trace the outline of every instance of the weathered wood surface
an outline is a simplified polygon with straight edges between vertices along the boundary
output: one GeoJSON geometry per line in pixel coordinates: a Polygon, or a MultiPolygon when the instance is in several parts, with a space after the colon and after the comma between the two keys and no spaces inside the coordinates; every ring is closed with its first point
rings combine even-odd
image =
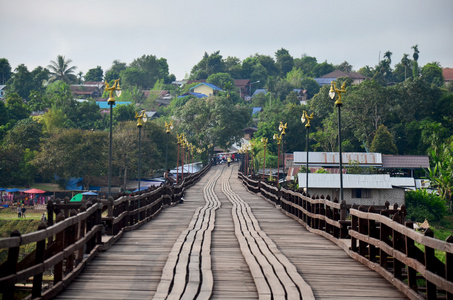
{"type": "MultiPolygon", "coordinates": [[[[208,197],[217,198],[221,205],[215,212],[215,218],[210,250],[212,276],[213,284],[210,299],[253,299],[266,298],[263,291],[270,290],[270,285],[282,291],[285,284],[276,279],[275,271],[270,283],[257,280],[259,270],[250,270],[246,260],[251,258],[241,253],[241,243],[244,251],[244,243],[238,241],[234,225],[233,212],[242,219],[242,226],[254,226],[253,234],[256,238],[259,231],[262,239],[254,244],[256,248],[265,244],[270,245],[266,251],[262,250],[260,259],[268,260],[268,265],[264,268],[271,268],[269,262],[277,257],[290,265],[275,267],[279,274],[285,269],[291,269],[292,264],[297,273],[291,272],[291,276],[300,277],[308,286],[301,282],[302,289],[310,287],[316,299],[406,299],[403,295],[377,274],[349,257],[337,246],[322,237],[308,232],[297,222],[275,209],[274,205],[265,201],[259,196],[247,192],[236,177],[237,168],[234,164],[230,169],[222,166],[213,167],[211,171],[195,185],[186,191],[184,203],[164,210],[153,220],[137,230],[124,233],[123,237],[107,251],[95,258],[79,277],[60,294],[56,299],[154,299],[159,283],[166,277],[164,270],[171,252],[181,235],[188,229],[195,216],[206,206],[206,186],[215,181],[215,185],[210,188],[208,197]],[[216,180],[216,172],[223,168],[223,175],[216,180]],[[244,214],[238,212],[237,206],[242,206],[244,214]],[[280,254],[273,255],[270,250],[280,254]]],[[[293,293],[299,279],[287,283],[295,288],[287,288],[293,293]]],[[[273,299],[285,299],[282,293],[273,299]]],[[[199,250],[204,246],[192,244],[199,250]]],[[[177,285],[183,284],[178,280],[177,285]]]]}

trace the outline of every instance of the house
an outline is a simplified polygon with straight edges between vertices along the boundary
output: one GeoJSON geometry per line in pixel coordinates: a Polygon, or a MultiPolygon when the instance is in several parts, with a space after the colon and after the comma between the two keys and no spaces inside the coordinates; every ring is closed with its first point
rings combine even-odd
{"type": "Polygon", "coordinates": [[[93,98],[93,99],[101,97],[103,93],[104,89],[104,83],[100,82],[86,82],[86,83],[78,85],[71,85],[70,88],[71,92],[75,97],[80,98],[86,99],[89,98],[93,98]]]}
{"type": "Polygon", "coordinates": [[[190,90],[195,93],[202,94],[209,96],[217,95],[220,90],[221,92],[221,89],[213,84],[209,83],[199,83],[199,84],[191,88],[190,90]]]}
{"type": "Polygon", "coordinates": [[[442,69],[444,80],[445,86],[452,85],[453,85],[453,68],[444,68],[442,69]]]}
{"type": "MultiPolygon", "coordinates": [[[[234,84],[235,86],[238,90],[240,97],[245,100],[249,100],[250,99],[246,99],[250,93],[251,84],[249,79],[234,79],[234,84]]],[[[186,82],[184,83],[186,84],[199,83],[206,83],[206,79],[202,79],[198,80],[190,80],[186,82]]]]}
{"type": "Polygon", "coordinates": [[[352,79],[353,81],[352,85],[356,85],[359,84],[369,78],[359,73],[353,72],[349,72],[347,73],[339,70],[335,70],[335,71],[329,73],[318,78],[314,78],[315,81],[321,86],[331,84],[332,81],[336,81],[339,78],[344,77],[348,77],[352,79]]]}
{"type": "MultiPolygon", "coordinates": [[[[405,203],[405,189],[394,184],[389,174],[384,174],[363,175],[359,174],[343,174],[343,198],[347,204],[370,205],[383,206],[387,200],[392,204],[396,203],[400,206],[405,203]]],[[[331,199],[340,199],[340,178],[339,174],[320,173],[308,173],[308,191],[310,195],[321,196],[327,197],[329,195],[331,199]]],[[[299,188],[306,188],[306,173],[298,173],[299,188]]]]}
{"type": "Polygon", "coordinates": [[[5,96],[6,85],[0,85],[0,100],[3,100],[5,96]]]}

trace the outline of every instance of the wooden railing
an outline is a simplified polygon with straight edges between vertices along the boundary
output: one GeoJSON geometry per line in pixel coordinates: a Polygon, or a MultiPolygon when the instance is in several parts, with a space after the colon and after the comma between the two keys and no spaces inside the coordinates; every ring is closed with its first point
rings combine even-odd
{"type": "Polygon", "coordinates": [[[433,238],[433,232],[429,229],[422,234],[414,230],[412,221],[405,219],[406,213],[404,206],[400,208],[396,205],[390,207],[388,201],[384,207],[348,205],[344,202],[332,201],[321,196],[314,197],[282,188],[278,189],[264,182],[252,180],[239,172],[239,177],[248,190],[255,193],[259,193],[265,198],[280,207],[284,213],[296,220],[311,232],[321,235],[335,243],[353,258],[381,275],[411,299],[453,299],[453,236],[449,236],[444,242],[433,238]],[[445,263],[437,258],[436,253],[446,256],[445,263]]]}
{"type": "Polygon", "coordinates": [[[175,186],[162,185],[155,189],[129,195],[122,195],[116,199],[111,198],[102,200],[96,199],[86,202],[69,202],[69,199],[52,201],[47,204],[48,215],[47,224],[41,223],[36,232],[22,235],[16,229],[11,233],[11,237],[0,239],[0,250],[7,250],[7,260],[0,265],[0,290],[3,299],[13,299],[17,290],[21,290],[31,298],[49,299],[55,296],[65,288],[84,268],[94,257],[111,246],[122,237],[123,233],[138,228],[149,221],[165,207],[177,204],[181,201],[185,190],[197,182],[210,168],[210,164],[198,172],[185,177],[183,182],[175,186]],[[19,260],[23,247],[34,247],[35,249],[23,258],[19,260]],[[51,280],[43,280],[43,275],[50,275],[51,280]]]}

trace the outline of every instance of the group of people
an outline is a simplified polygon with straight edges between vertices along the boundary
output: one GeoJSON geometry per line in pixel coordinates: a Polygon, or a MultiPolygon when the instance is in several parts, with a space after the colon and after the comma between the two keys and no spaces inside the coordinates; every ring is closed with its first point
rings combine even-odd
{"type": "Polygon", "coordinates": [[[18,218],[24,217],[23,218],[27,217],[26,216],[26,209],[23,203],[22,205],[18,205],[17,208],[17,210],[18,218]]]}

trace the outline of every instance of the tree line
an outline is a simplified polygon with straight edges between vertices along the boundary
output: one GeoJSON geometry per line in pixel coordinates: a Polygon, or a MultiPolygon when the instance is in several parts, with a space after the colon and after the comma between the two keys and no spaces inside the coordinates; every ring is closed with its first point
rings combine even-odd
{"type": "MultiPolygon", "coordinates": [[[[193,144],[205,149],[210,145],[226,148],[239,140],[243,134],[242,129],[249,126],[257,127],[254,143],[259,147],[261,137],[268,137],[268,159],[276,161],[277,145],[272,138],[280,122],[289,123],[283,146],[285,152],[301,151],[305,149],[305,129],[300,119],[303,110],[314,114],[309,141],[311,151],[336,151],[338,146],[337,113],[328,94],[330,86],[319,86],[314,79],[335,70],[352,73],[353,67],[346,61],[339,65],[334,65],[326,61],[319,63],[315,57],[304,55],[299,58],[293,58],[287,50],[282,48],[275,52],[275,57],[259,54],[252,55],[243,60],[229,56],[225,58],[217,51],[210,54],[206,53],[192,69],[187,79],[195,80],[204,79],[219,86],[223,90],[218,95],[204,99],[178,96],[190,89],[193,85],[178,87],[170,83],[176,78],[169,71],[166,59],[146,54],[127,64],[116,59],[105,73],[99,66],[88,71],[85,75],[77,73],[70,60],[61,55],[46,68],[38,67],[30,72],[25,65],[20,65],[12,72],[7,59],[0,59],[0,80],[7,85],[5,102],[0,102],[0,135],[2,139],[0,165],[0,185],[28,185],[35,181],[52,180],[57,172],[59,177],[82,176],[88,180],[106,175],[105,151],[108,121],[95,104],[95,99],[79,102],[74,100],[69,84],[93,81],[120,79],[123,92],[118,101],[132,101],[132,106],[117,105],[114,109],[114,135],[117,140],[114,174],[119,183],[136,175],[137,131],[134,121],[135,111],[156,109],[161,118],[145,124],[144,130],[143,167],[150,174],[162,167],[165,139],[164,121],[172,121],[176,128],[169,136],[169,162],[176,164],[176,133],[185,132],[193,144]],[[244,102],[239,91],[234,85],[234,79],[249,79],[255,88],[265,88],[268,93],[256,95],[250,102],[244,102]],[[159,107],[156,101],[160,90],[167,90],[173,97],[169,107],[159,107]],[[293,89],[305,89],[309,98],[303,106],[293,89]],[[252,106],[264,109],[258,116],[251,117],[252,106]],[[41,117],[30,117],[30,113],[37,110],[46,111],[41,117]],[[143,90],[151,90],[146,98],[143,90]]],[[[433,148],[440,147],[451,149],[453,88],[445,86],[440,65],[435,62],[418,67],[419,47],[413,46],[412,60],[407,53],[392,69],[391,51],[387,51],[377,66],[364,66],[356,71],[370,78],[359,85],[353,85],[350,78],[339,78],[337,85],[345,83],[346,91],[343,97],[342,118],[342,146],[344,151],[373,151],[396,154],[429,154],[434,163],[433,148]]],[[[432,173],[440,172],[440,165],[432,173]]],[[[260,157],[262,150],[255,154],[260,157]]]]}

